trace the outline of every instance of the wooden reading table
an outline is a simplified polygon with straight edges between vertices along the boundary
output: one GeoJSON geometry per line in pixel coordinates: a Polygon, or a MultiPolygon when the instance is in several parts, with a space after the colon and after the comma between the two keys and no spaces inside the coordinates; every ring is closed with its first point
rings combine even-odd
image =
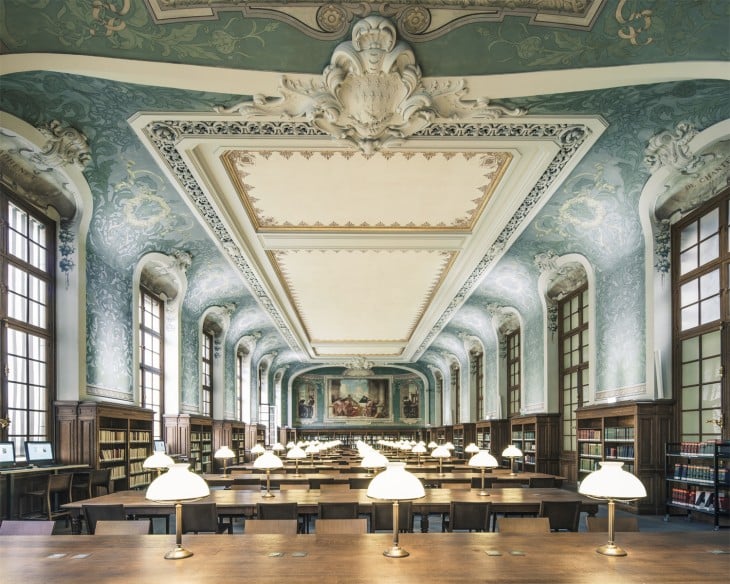
{"type": "Polygon", "coordinates": [[[391,545],[391,534],[384,533],[357,535],[183,535],[183,543],[194,555],[182,560],[164,560],[164,554],[174,546],[175,535],[95,536],[17,536],[3,538],[0,554],[3,582],[75,582],[155,584],[165,582],[205,584],[239,580],[259,583],[352,584],[395,582],[403,584],[482,582],[500,582],[622,584],[653,582],[672,583],[726,583],[730,567],[730,539],[721,531],[684,533],[621,533],[618,542],[629,555],[617,558],[600,555],[594,550],[606,541],[606,533],[556,533],[541,535],[507,535],[492,533],[401,534],[399,543],[411,555],[397,559],[385,557],[382,552],[391,545]]]}

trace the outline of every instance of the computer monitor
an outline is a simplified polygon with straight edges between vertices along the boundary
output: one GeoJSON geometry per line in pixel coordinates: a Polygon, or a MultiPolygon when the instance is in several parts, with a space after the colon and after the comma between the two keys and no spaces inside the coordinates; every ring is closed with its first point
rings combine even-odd
{"type": "Polygon", "coordinates": [[[0,442],[0,467],[5,466],[13,465],[15,462],[15,451],[13,442],[0,442]]]}
{"type": "Polygon", "coordinates": [[[54,461],[53,447],[51,442],[47,441],[26,441],[24,445],[27,464],[52,464],[54,461]]]}
{"type": "Polygon", "coordinates": [[[154,440],[154,444],[153,448],[154,452],[159,452],[166,453],[166,444],[164,440],[154,440]]]}

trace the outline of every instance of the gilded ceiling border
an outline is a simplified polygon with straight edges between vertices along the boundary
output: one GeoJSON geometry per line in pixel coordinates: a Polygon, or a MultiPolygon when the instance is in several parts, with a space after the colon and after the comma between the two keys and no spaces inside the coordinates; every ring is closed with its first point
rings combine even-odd
{"type": "Polygon", "coordinates": [[[335,40],[345,35],[355,19],[377,14],[393,19],[402,37],[415,42],[431,40],[467,24],[485,22],[501,22],[508,16],[530,17],[529,24],[590,31],[607,0],[436,0],[382,2],[355,2],[351,0],[332,0],[326,3],[307,0],[290,0],[280,3],[252,0],[213,1],[209,0],[145,0],[152,19],[159,24],[184,21],[216,20],[222,12],[240,11],[245,17],[270,19],[287,23],[311,37],[322,40],[335,40]]]}

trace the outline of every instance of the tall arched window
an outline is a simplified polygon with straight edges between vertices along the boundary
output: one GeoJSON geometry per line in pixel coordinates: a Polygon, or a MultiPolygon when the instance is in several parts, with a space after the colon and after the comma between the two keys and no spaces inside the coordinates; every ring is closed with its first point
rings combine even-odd
{"type": "Polygon", "coordinates": [[[473,348],[470,352],[470,374],[474,385],[476,401],[476,409],[475,420],[483,419],[485,414],[484,403],[484,369],[483,364],[484,360],[484,356],[482,351],[473,348]]]}
{"type": "Polygon", "coordinates": [[[451,391],[454,398],[455,409],[454,412],[454,417],[451,423],[456,424],[460,423],[461,397],[460,368],[457,362],[453,362],[451,365],[451,391]]]}
{"type": "Polygon", "coordinates": [[[21,454],[24,440],[46,440],[52,438],[52,416],[54,361],[54,311],[51,299],[55,297],[54,272],[54,223],[42,214],[16,201],[0,190],[0,223],[2,230],[2,239],[0,243],[0,260],[2,264],[2,295],[0,299],[0,316],[5,326],[0,337],[2,364],[5,373],[0,394],[0,417],[8,421],[7,439],[14,442],[16,454],[21,454]]]}
{"type": "Polygon", "coordinates": [[[164,341],[164,304],[161,298],[142,287],[139,296],[139,383],[142,406],[153,411],[153,431],[155,439],[160,439],[163,435],[162,421],[164,401],[164,355],[163,351],[164,341]]]}
{"type": "Polygon", "coordinates": [[[213,352],[214,336],[210,331],[204,330],[201,336],[201,346],[200,365],[202,414],[208,416],[213,416],[213,352]]]}
{"type": "Polygon", "coordinates": [[[728,377],[730,346],[730,239],[728,232],[730,221],[730,191],[727,191],[676,223],[672,229],[672,266],[674,358],[675,385],[678,389],[680,441],[703,441],[720,439],[727,420],[728,400],[728,377]]]}
{"type": "Polygon", "coordinates": [[[508,415],[512,417],[520,414],[521,404],[521,345],[520,330],[518,329],[507,334],[505,338],[507,353],[507,375],[508,415]]]}

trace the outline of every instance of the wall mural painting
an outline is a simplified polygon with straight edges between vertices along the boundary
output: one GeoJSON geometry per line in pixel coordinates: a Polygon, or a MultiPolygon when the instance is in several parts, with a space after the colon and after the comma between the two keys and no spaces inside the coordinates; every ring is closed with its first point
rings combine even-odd
{"type": "Polygon", "coordinates": [[[314,423],[317,419],[318,404],[317,395],[317,387],[312,383],[305,382],[298,387],[296,392],[297,406],[297,417],[302,424],[309,424],[314,423]]]}
{"type": "Polygon", "coordinates": [[[401,386],[400,392],[401,410],[400,414],[401,419],[408,420],[417,419],[421,417],[420,406],[420,395],[418,385],[414,380],[401,386]]]}
{"type": "Polygon", "coordinates": [[[390,377],[353,378],[341,377],[332,377],[327,379],[326,392],[328,405],[325,420],[334,422],[355,421],[362,422],[367,420],[392,421],[390,377]]]}

